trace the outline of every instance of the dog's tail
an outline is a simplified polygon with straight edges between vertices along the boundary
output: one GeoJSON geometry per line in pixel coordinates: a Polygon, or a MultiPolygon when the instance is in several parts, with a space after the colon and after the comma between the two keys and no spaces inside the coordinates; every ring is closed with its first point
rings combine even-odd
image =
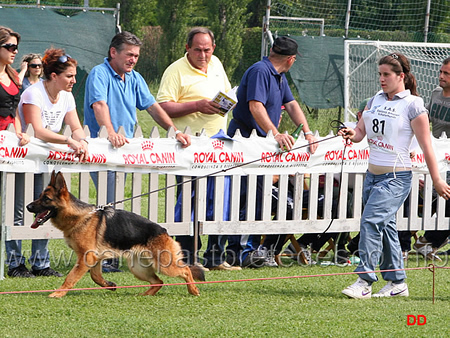
{"type": "Polygon", "coordinates": [[[193,266],[189,266],[190,269],[194,280],[199,281],[205,281],[205,276],[204,271],[201,267],[194,265],[193,266]]]}

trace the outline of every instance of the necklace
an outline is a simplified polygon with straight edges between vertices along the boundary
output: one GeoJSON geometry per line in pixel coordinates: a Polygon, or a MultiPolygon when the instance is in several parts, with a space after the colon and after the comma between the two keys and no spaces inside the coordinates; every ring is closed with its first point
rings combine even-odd
{"type": "Polygon", "coordinates": [[[52,103],[56,103],[58,100],[59,92],[54,96],[51,94],[49,89],[48,88],[47,83],[48,82],[44,81],[44,87],[46,91],[51,102],[52,103]]]}

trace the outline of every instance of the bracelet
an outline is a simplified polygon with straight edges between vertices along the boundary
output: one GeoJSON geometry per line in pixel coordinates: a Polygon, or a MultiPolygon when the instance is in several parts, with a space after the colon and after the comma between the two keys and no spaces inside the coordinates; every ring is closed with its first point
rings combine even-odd
{"type": "Polygon", "coordinates": [[[304,134],[305,136],[309,135],[313,135],[313,132],[311,131],[306,132],[304,134]]]}
{"type": "Polygon", "coordinates": [[[175,133],[175,135],[179,135],[177,134],[182,133],[182,131],[180,130],[176,130],[175,133]]]}
{"type": "Polygon", "coordinates": [[[67,136],[65,139],[65,143],[69,144],[68,143],[68,142],[71,137],[72,136],[67,136]]]}
{"type": "Polygon", "coordinates": [[[86,138],[81,138],[79,141],[79,142],[84,141],[88,144],[89,144],[89,143],[86,138]]]}
{"type": "Polygon", "coordinates": [[[274,136],[274,138],[280,134],[278,131],[274,136]]]}

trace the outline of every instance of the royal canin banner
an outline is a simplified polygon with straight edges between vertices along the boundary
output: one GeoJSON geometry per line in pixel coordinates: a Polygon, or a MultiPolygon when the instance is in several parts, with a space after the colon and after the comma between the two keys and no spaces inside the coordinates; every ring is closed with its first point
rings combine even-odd
{"type": "MultiPolygon", "coordinates": [[[[237,135],[232,139],[225,137],[214,138],[192,136],[192,145],[184,149],[174,138],[139,138],[129,139],[129,143],[120,148],[113,148],[108,140],[99,138],[88,139],[89,159],[83,163],[78,160],[71,149],[66,145],[47,143],[32,137],[30,143],[22,147],[18,146],[18,139],[15,134],[8,131],[0,131],[0,170],[10,172],[49,172],[53,170],[67,172],[98,171],[106,170],[147,173],[155,172],[190,176],[199,176],[211,174],[224,175],[241,174],[280,174],[340,172],[342,167],[345,172],[352,173],[365,172],[368,166],[369,148],[366,139],[359,143],[350,143],[344,150],[345,142],[341,137],[326,136],[317,138],[320,142],[315,153],[311,154],[304,139],[297,140],[293,150],[289,152],[280,152],[279,146],[272,136],[243,138],[237,135]]],[[[450,139],[442,138],[438,139],[432,138],[433,146],[441,173],[450,169],[450,139]]],[[[412,162],[414,172],[424,173],[428,172],[423,153],[417,147],[412,162]]]]}

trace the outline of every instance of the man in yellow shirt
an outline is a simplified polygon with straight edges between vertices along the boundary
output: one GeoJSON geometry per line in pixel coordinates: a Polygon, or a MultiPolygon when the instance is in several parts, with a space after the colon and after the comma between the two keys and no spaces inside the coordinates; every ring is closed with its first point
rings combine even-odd
{"type": "Polygon", "coordinates": [[[188,35],[185,55],[170,65],[164,72],[157,97],[157,101],[169,115],[177,128],[182,130],[188,125],[194,134],[199,133],[204,128],[207,136],[215,135],[220,129],[226,130],[227,124],[227,116],[220,115],[219,105],[211,100],[219,91],[228,92],[231,86],[221,62],[213,53],[215,48],[214,35],[209,29],[198,27],[192,29],[188,35]]]}
{"type": "MultiPolygon", "coordinates": [[[[218,104],[212,100],[220,90],[225,93],[232,89],[220,59],[213,55],[215,47],[214,35],[209,29],[201,27],[195,27],[188,34],[185,55],[170,65],[164,72],[156,100],[168,114],[177,128],[183,130],[186,126],[190,127],[194,135],[204,130],[209,137],[218,133],[221,129],[225,131],[227,127],[227,115],[222,116],[218,104]]],[[[237,270],[241,268],[230,266],[224,259],[224,244],[227,236],[208,236],[208,247],[204,255],[205,265],[211,269],[228,270],[237,270]]],[[[185,255],[188,264],[197,264],[193,236],[177,236],[176,240],[180,243],[185,255]]],[[[214,178],[207,178],[207,205],[214,202],[214,178]]],[[[175,215],[175,221],[181,221],[181,202],[180,195],[181,189],[177,190],[178,197],[175,215]]],[[[224,193],[224,220],[228,217],[229,194],[224,193]]],[[[213,220],[212,208],[207,207],[207,220],[213,220]]],[[[225,184],[230,184],[227,179],[225,184]]],[[[227,192],[231,189],[224,189],[227,192]]]]}

